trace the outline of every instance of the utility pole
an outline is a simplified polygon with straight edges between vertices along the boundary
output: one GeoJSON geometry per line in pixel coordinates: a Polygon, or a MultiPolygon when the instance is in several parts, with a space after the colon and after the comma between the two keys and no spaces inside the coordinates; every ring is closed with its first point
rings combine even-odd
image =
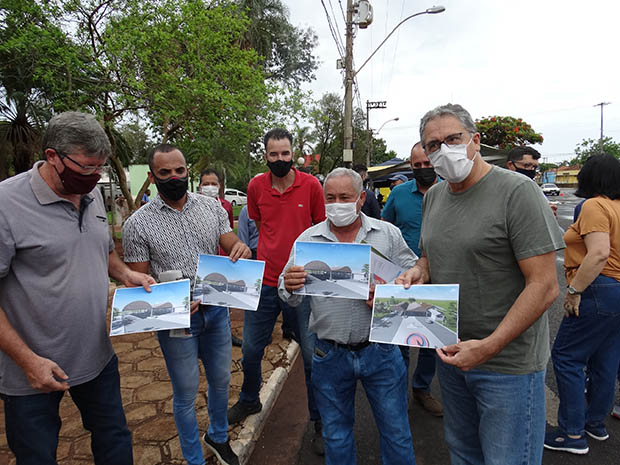
{"type": "Polygon", "coordinates": [[[344,125],[344,136],[343,161],[346,167],[351,167],[353,159],[352,141],[353,139],[352,116],[352,91],[354,75],[353,70],[353,0],[347,0],[346,27],[346,45],[345,68],[345,92],[344,125]]]}
{"type": "Polygon", "coordinates": [[[600,106],[601,117],[600,130],[600,140],[599,138],[600,151],[602,154],[603,150],[603,107],[610,104],[610,102],[601,102],[601,103],[593,105],[594,106],[600,106]]]}
{"type": "Polygon", "coordinates": [[[366,165],[368,169],[371,165],[372,141],[372,132],[369,125],[369,111],[372,109],[386,109],[386,101],[371,101],[373,102],[367,100],[366,104],[367,134],[368,141],[367,142],[367,148],[366,165]]]}

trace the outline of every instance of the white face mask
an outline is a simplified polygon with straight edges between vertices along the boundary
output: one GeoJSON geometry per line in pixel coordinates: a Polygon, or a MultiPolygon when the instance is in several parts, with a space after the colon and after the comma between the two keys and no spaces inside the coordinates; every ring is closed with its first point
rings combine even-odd
{"type": "Polygon", "coordinates": [[[357,201],[353,202],[343,203],[329,203],[325,204],[326,216],[333,225],[337,227],[342,227],[350,225],[356,220],[359,215],[357,211],[357,201]]]}
{"type": "Polygon", "coordinates": [[[450,146],[444,143],[441,145],[440,149],[428,155],[429,158],[438,175],[450,183],[459,183],[466,179],[473,167],[473,160],[469,159],[467,155],[467,149],[473,138],[466,144],[462,144],[450,146]]]}
{"type": "Polygon", "coordinates": [[[219,193],[219,189],[217,186],[211,185],[206,185],[201,187],[200,192],[204,195],[209,196],[207,197],[217,198],[219,193]]]}

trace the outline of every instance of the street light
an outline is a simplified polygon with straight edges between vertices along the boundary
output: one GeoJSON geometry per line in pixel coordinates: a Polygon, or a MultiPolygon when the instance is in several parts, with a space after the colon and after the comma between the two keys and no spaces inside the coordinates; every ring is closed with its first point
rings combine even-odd
{"type": "Polygon", "coordinates": [[[381,47],[400,26],[407,21],[417,16],[428,14],[437,14],[441,13],[445,11],[445,7],[441,6],[434,6],[429,8],[424,11],[413,14],[407,17],[397,24],[393,29],[376,48],[368,58],[364,62],[353,75],[353,79],[361,70],[376,53],[381,47]]]}
{"type": "Polygon", "coordinates": [[[347,166],[352,162],[352,142],[353,138],[352,115],[352,86],[354,78],[396,30],[405,22],[417,16],[425,14],[437,14],[445,11],[445,7],[441,6],[434,6],[420,12],[408,16],[395,26],[392,30],[372,53],[356,71],[353,70],[353,15],[354,9],[353,4],[353,0],[347,0],[346,35],[345,74],[345,97],[344,120],[344,137],[343,160],[347,166]]]}
{"type": "Polygon", "coordinates": [[[395,117],[395,118],[390,119],[384,122],[379,128],[376,132],[377,135],[385,125],[393,121],[399,121],[399,117],[395,117]]]}
{"type": "Polygon", "coordinates": [[[378,130],[374,131],[371,130],[370,138],[370,142],[368,147],[367,156],[367,167],[369,168],[371,165],[371,154],[373,153],[374,145],[374,140],[371,133],[378,134],[385,125],[393,121],[398,121],[400,117],[396,117],[390,119],[386,121],[380,126],[378,130]]]}

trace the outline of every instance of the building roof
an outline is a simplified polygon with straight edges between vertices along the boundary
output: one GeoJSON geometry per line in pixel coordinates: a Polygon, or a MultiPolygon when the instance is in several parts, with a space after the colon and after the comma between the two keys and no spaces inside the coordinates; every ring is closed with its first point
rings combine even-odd
{"type": "Polygon", "coordinates": [[[318,260],[314,260],[310,262],[309,262],[304,265],[304,269],[315,270],[327,271],[331,271],[331,269],[328,264],[322,261],[318,260]]]}
{"type": "Polygon", "coordinates": [[[203,280],[206,281],[216,282],[223,283],[227,283],[228,281],[226,277],[220,273],[214,272],[205,276],[203,280]]]}
{"type": "Polygon", "coordinates": [[[244,280],[239,280],[235,281],[229,281],[229,284],[237,285],[242,286],[246,286],[246,284],[244,280]]]}
{"type": "Polygon", "coordinates": [[[351,273],[351,268],[347,266],[341,266],[343,267],[338,267],[332,268],[332,271],[336,271],[347,272],[351,273]]]}
{"type": "Polygon", "coordinates": [[[130,310],[151,310],[152,306],[148,302],[140,300],[136,300],[138,301],[133,301],[127,304],[123,309],[123,311],[130,310]]]}

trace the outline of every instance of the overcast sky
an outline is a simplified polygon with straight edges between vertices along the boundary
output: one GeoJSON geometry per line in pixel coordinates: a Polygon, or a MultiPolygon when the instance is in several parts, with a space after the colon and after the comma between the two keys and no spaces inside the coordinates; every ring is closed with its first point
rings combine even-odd
{"type": "MultiPolygon", "coordinates": [[[[357,76],[360,100],[365,111],[366,101],[387,100],[387,109],[370,110],[370,127],[376,130],[387,120],[399,117],[399,121],[387,123],[379,134],[401,158],[408,157],[410,148],[418,139],[419,122],[424,113],[438,105],[450,102],[464,105],[474,119],[494,115],[521,117],[544,136],[544,144],[535,146],[550,163],[573,157],[575,145],[585,138],[598,138],[600,134],[600,107],[594,105],[601,102],[611,102],[604,109],[604,134],[620,142],[620,2],[613,0],[591,0],[587,2],[571,0],[524,0],[507,2],[494,0],[398,0],[373,0],[374,22],[366,29],[358,29],[354,42],[354,66],[360,66],[379,44],[403,18],[435,5],[443,5],[447,9],[442,14],[417,16],[402,25],[357,76]]],[[[312,27],[320,38],[316,53],[321,63],[315,82],[303,88],[311,91],[316,99],[328,91],[344,95],[341,72],[335,68],[339,55],[321,0],[284,0],[289,5],[292,24],[312,27]]],[[[323,0],[328,13],[337,25],[344,46],[344,14],[347,0],[323,0]]]]}

